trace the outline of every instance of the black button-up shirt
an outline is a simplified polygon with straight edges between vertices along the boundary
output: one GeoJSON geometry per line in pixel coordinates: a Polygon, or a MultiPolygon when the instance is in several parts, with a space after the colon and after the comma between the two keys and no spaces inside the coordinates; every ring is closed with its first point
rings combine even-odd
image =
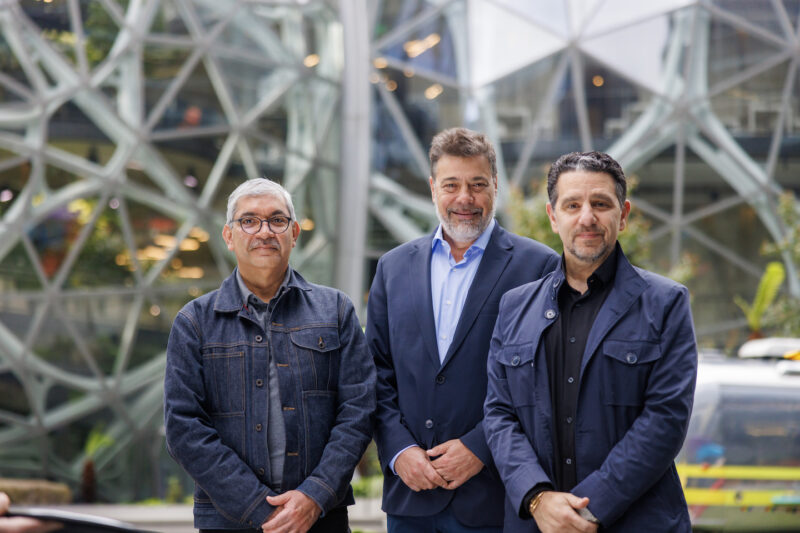
{"type": "MultiPolygon", "coordinates": [[[[614,250],[587,280],[588,290],[582,294],[574,289],[565,281],[558,293],[559,316],[544,333],[544,341],[552,407],[554,437],[555,465],[553,482],[556,490],[569,492],[577,483],[575,452],[575,425],[580,384],[580,370],[588,336],[600,308],[611,290],[616,271],[617,251],[616,245],[614,250]]],[[[562,257],[562,270],[565,263],[562,257]]]]}

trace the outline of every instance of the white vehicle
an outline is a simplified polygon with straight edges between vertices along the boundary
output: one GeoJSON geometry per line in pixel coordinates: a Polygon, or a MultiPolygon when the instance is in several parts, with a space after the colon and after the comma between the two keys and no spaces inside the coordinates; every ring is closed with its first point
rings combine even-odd
{"type": "Polygon", "coordinates": [[[740,359],[701,354],[694,408],[685,443],[677,461],[695,531],[783,532],[800,531],[800,360],[790,360],[800,356],[800,339],[763,339],[745,344],[740,351],[740,359]]]}

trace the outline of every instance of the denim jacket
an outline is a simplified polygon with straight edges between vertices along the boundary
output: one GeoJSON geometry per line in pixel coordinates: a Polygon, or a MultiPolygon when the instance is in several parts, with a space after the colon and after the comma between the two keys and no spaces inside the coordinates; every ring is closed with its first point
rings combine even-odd
{"type": "Polygon", "coordinates": [[[375,370],[350,299],[338,290],[309,283],[292,270],[288,286],[275,305],[268,331],[255,319],[243,302],[234,271],[217,290],[189,302],[176,316],[168,342],[165,387],[165,424],[168,453],[195,479],[194,510],[195,528],[258,528],[274,510],[265,497],[277,494],[267,485],[270,478],[266,423],[268,399],[269,355],[273,357],[278,368],[282,411],[287,435],[282,490],[298,489],[316,502],[324,513],[354,502],[349,483],[354,470],[370,440],[375,406],[375,370]]]}

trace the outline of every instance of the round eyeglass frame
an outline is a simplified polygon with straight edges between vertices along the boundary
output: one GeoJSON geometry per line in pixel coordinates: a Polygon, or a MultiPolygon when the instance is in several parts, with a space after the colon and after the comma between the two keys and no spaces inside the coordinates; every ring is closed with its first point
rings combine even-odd
{"type": "Polygon", "coordinates": [[[232,220],[231,222],[238,222],[242,231],[250,235],[254,235],[260,232],[263,227],[264,223],[266,223],[270,232],[274,234],[281,234],[286,232],[291,225],[292,219],[293,218],[282,215],[276,215],[265,219],[255,216],[247,216],[232,220]],[[259,224],[255,231],[250,231],[245,228],[242,223],[242,219],[250,219],[250,218],[259,220],[259,224]],[[270,222],[276,218],[286,219],[286,226],[280,230],[275,230],[270,222]]]}

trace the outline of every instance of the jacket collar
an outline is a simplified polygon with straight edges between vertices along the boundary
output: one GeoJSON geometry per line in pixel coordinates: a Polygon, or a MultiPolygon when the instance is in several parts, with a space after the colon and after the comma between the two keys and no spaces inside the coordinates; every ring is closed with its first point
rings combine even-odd
{"type": "MultiPolygon", "coordinates": [[[[215,299],[214,306],[214,312],[226,313],[237,312],[243,309],[246,305],[237,281],[237,277],[238,267],[222,282],[215,299]]],[[[287,283],[287,292],[294,290],[311,291],[313,286],[303,278],[300,274],[289,266],[289,279],[287,283]]]]}

